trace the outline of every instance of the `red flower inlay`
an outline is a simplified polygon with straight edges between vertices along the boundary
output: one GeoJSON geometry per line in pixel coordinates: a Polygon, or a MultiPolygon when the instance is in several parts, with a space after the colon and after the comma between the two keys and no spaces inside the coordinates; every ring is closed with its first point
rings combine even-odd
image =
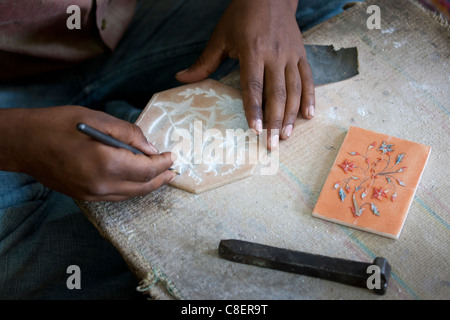
{"type": "Polygon", "coordinates": [[[382,197],[387,197],[387,195],[385,191],[381,188],[378,189],[376,188],[375,187],[373,193],[372,198],[376,198],[380,200],[380,201],[384,198],[382,197]]]}
{"type": "Polygon", "coordinates": [[[349,162],[346,160],[341,164],[337,166],[339,166],[343,169],[346,174],[349,171],[353,171],[353,170],[355,167],[353,162],[349,162]]]}

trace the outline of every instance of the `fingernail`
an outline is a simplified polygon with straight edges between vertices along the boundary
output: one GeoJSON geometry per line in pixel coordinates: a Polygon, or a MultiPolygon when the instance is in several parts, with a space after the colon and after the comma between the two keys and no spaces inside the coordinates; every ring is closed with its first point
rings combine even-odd
{"type": "Polygon", "coordinates": [[[275,135],[271,137],[271,148],[278,148],[279,142],[279,135],[275,135]]]}
{"type": "Polygon", "coordinates": [[[185,73],[190,69],[188,68],[186,69],[185,69],[176,73],[176,75],[181,75],[185,73]]]}
{"type": "Polygon", "coordinates": [[[307,113],[309,117],[314,117],[315,115],[315,109],[313,105],[312,105],[308,107],[308,109],[307,113]]]}
{"type": "Polygon", "coordinates": [[[284,135],[288,137],[290,137],[290,136],[292,132],[293,126],[291,125],[289,125],[285,127],[283,131],[284,135]]]}
{"type": "Polygon", "coordinates": [[[153,153],[159,154],[159,150],[151,143],[149,143],[150,148],[155,152],[153,153]]]}
{"type": "Polygon", "coordinates": [[[255,124],[255,128],[258,133],[261,133],[263,129],[262,128],[262,121],[263,120],[260,119],[256,120],[255,124]]]}
{"type": "Polygon", "coordinates": [[[175,152],[171,152],[170,156],[171,154],[171,159],[172,163],[175,163],[178,157],[176,153],[175,152]]]}
{"type": "Polygon", "coordinates": [[[179,175],[175,174],[174,173],[174,177],[168,182],[170,183],[174,181],[177,177],[179,175]]]}

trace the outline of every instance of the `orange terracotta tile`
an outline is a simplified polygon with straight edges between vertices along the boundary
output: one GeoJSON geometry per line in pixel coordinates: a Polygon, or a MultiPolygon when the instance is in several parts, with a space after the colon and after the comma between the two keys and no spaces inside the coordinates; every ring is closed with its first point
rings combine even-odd
{"type": "Polygon", "coordinates": [[[431,150],[429,146],[355,127],[350,127],[336,158],[313,211],[313,216],[348,226],[396,239],[399,237],[431,150]]]}

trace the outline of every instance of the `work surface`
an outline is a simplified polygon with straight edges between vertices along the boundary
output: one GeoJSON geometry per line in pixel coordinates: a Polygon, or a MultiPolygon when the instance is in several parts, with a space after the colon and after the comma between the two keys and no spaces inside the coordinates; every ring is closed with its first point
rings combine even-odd
{"type": "Polygon", "coordinates": [[[405,0],[397,1],[366,1],[304,34],[304,43],[358,48],[360,74],[348,80],[316,88],[316,117],[310,121],[299,119],[291,138],[281,143],[278,171],[275,175],[257,175],[199,195],[195,195],[167,186],[147,196],[118,203],[79,203],[86,215],[104,236],[116,246],[142,283],[141,289],[147,289],[153,298],[218,299],[450,299],[450,221],[448,200],[449,180],[449,94],[450,54],[449,29],[441,25],[418,7],[405,0]],[[349,126],[356,126],[432,146],[431,154],[398,241],[315,218],[310,215],[349,126]],[[217,249],[221,239],[240,239],[290,249],[346,259],[370,262],[377,256],[386,257],[393,268],[386,295],[379,296],[367,289],[348,286],[325,280],[231,262],[219,257],[217,249]],[[367,28],[366,7],[376,3],[381,9],[381,30],[367,28]]]}

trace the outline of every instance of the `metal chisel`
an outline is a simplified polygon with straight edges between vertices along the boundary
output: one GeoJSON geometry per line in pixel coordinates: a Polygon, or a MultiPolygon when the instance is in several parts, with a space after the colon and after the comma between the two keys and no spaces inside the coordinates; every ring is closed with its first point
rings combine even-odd
{"type": "Polygon", "coordinates": [[[302,252],[279,248],[269,246],[240,240],[232,240],[221,240],[219,247],[219,255],[224,258],[231,261],[294,273],[330,280],[358,287],[371,289],[374,293],[382,295],[386,292],[391,269],[387,259],[378,257],[371,263],[360,262],[302,252]],[[378,276],[378,281],[370,282],[370,276],[378,276]]]}

